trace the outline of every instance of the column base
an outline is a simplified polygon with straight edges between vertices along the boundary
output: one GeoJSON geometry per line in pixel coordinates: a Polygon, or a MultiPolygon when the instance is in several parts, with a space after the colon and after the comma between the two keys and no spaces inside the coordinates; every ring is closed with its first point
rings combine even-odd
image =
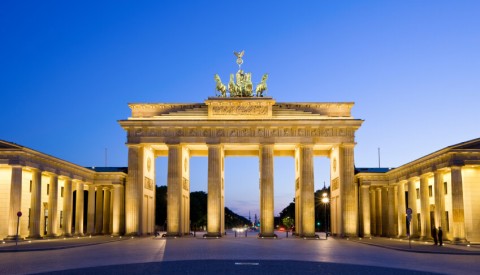
{"type": "Polygon", "coordinates": [[[469,242],[470,241],[466,241],[468,240],[464,238],[453,238],[451,242],[453,244],[468,244],[469,242]]]}
{"type": "Polygon", "coordinates": [[[47,235],[44,237],[51,239],[59,238],[61,236],[54,234],[50,234],[52,235],[47,235]]]}
{"type": "MultiPolygon", "coordinates": [[[[13,241],[17,240],[17,235],[10,235],[6,237],[5,236],[4,240],[13,241]]],[[[19,241],[21,241],[25,240],[25,238],[19,235],[18,238],[19,241]]]]}
{"type": "Polygon", "coordinates": [[[62,236],[64,237],[73,237],[73,234],[69,233],[67,233],[62,236]]]}
{"type": "Polygon", "coordinates": [[[39,240],[44,238],[39,234],[35,235],[32,235],[27,237],[27,239],[36,239],[39,240]]]}
{"type": "Polygon", "coordinates": [[[315,234],[311,235],[313,234],[305,234],[303,235],[299,235],[300,238],[307,239],[319,239],[319,236],[315,234]]]}
{"type": "Polygon", "coordinates": [[[72,236],[81,237],[85,236],[85,234],[81,233],[76,233],[72,236]]]}
{"type": "Polygon", "coordinates": [[[422,236],[418,239],[421,241],[433,241],[433,238],[432,237],[422,236]]]}

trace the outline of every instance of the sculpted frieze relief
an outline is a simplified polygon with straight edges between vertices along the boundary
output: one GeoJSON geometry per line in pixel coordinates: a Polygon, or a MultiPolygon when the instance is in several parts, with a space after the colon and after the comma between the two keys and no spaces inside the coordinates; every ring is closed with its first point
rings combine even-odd
{"type": "Polygon", "coordinates": [[[329,116],[339,116],[346,117],[351,116],[351,108],[353,107],[353,103],[278,103],[276,106],[280,108],[291,109],[301,110],[317,114],[329,116]]]}
{"type": "Polygon", "coordinates": [[[353,138],[355,130],[351,128],[312,127],[225,127],[221,128],[215,127],[199,127],[195,128],[191,127],[185,128],[158,127],[160,128],[150,127],[145,127],[143,128],[130,128],[128,131],[128,137],[349,137],[353,138]]]}
{"type": "Polygon", "coordinates": [[[132,117],[143,117],[156,116],[173,112],[182,111],[188,109],[199,108],[206,105],[201,103],[189,104],[165,104],[159,103],[157,104],[129,104],[129,106],[132,111],[132,117]]]}

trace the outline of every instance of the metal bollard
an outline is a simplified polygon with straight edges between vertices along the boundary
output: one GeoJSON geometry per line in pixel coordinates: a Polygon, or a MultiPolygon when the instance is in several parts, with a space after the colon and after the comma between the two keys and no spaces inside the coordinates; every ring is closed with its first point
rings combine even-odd
{"type": "Polygon", "coordinates": [[[288,231],[286,231],[286,238],[288,238],[288,231]]]}
{"type": "Polygon", "coordinates": [[[235,229],[234,233],[235,231],[235,239],[237,236],[237,231],[235,229]]]}

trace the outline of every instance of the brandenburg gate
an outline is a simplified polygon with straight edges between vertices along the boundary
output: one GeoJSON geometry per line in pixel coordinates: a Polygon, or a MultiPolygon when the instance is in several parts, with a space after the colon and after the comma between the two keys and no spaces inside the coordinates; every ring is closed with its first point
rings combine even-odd
{"type": "MultiPolygon", "coordinates": [[[[267,74],[254,91],[250,75],[239,68],[235,82],[233,73],[227,88],[216,74],[218,96],[209,98],[202,103],[181,104],[159,103],[141,103],[129,104],[132,113],[129,119],[118,121],[127,133],[128,159],[128,177],[125,193],[126,234],[146,234],[154,231],[155,187],[155,157],[168,156],[167,205],[167,236],[182,236],[190,233],[190,198],[189,161],[191,156],[208,156],[208,204],[207,237],[220,237],[224,231],[224,186],[230,184],[224,181],[224,158],[232,156],[258,156],[260,175],[260,237],[274,237],[274,156],[294,157],[295,161],[295,182],[291,183],[295,189],[296,233],[302,237],[315,237],[314,161],[316,155],[330,158],[331,192],[331,232],[341,236],[358,236],[358,188],[354,180],[354,158],[355,132],[361,125],[363,120],[352,118],[351,109],[354,104],[350,102],[328,103],[300,102],[280,103],[265,95],[267,74]]],[[[242,53],[236,53],[239,67],[243,63],[242,53]]]]}

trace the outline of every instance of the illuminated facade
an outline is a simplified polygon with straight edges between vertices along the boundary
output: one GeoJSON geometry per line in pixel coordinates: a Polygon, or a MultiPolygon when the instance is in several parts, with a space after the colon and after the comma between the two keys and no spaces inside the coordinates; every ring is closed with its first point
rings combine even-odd
{"type": "Polygon", "coordinates": [[[359,208],[359,229],[360,235],[367,236],[374,235],[378,236],[401,237],[407,236],[406,208],[412,208],[412,214],[410,228],[412,237],[427,240],[431,239],[431,226],[441,227],[446,238],[458,243],[465,242],[480,242],[480,175],[480,139],[475,139],[448,147],[394,169],[357,169],[355,179],[358,186],[359,208]]]}
{"type": "Polygon", "coordinates": [[[330,158],[332,185],[331,197],[332,221],[332,233],[343,236],[357,236],[358,220],[356,186],[354,179],[354,155],[355,133],[364,121],[351,117],[352,103],[276,103],[272,97],[216,97],[207,99],[204,103],[184,104],[129,104],[133,114],[129,119],[118,121],[127,133],[128,159],[128,178],[126,188],[125,222],[127,234],[148,234],[154,231],[155,177],[155,157],[168,156],[167,236],[180,236],[190,233],[189,215],[190,183],[189,176],[190,170],[189,161],[192,156],[208,156],[208,203],[207,236],[218,237],[224,232],[224,186],[230,184],[224,181],[224,158],[232,156],[255,156],[259,157],[260,183],[260,214],[261,236],[269,237],[274,236],[274,207],[273,198],[274,182],[273,161],[275,156],[294,157],[295,163],[296,181],[291,184],[295,187],[296,215],[296,232],[302,237],[315,237],[313,158],[318,155],[330,158]]]}
{"type": "Polygon", "coordinates": [[[17,233],[17,212],[22,212],[19,225],[19,238],[36,238],[92,234],[109,234],[118,235],[124,233],[124,188],[126,176],[126,168],[85,168],[16,144],[0,140],[0,238],[11,239],[15,238],[17,233]]]}

